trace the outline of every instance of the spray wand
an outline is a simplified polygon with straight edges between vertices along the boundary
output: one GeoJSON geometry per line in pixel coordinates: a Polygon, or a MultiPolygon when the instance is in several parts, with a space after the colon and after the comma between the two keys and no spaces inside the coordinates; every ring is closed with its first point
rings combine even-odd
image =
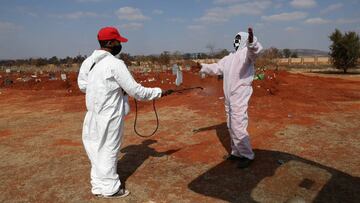
{"type": "Polygon", "coordinates": [[[193,87],[185,88],[174,90],[171,89],[167,91],[173,91],[170,93],[182,93],[184,91],[192,90],[196,89],[200,89],[203,90],[204,88],[199,86],[197,87],[193,87]]]}

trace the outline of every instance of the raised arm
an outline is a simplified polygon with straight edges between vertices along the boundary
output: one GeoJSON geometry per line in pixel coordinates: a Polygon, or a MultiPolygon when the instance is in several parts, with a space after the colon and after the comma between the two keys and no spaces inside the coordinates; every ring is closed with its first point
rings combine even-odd
{"type": "Polygon", "coordinates": [[[249,59],[253,62],[255,62],[256,59],[259,54],[263,48],[261,44],[256,40],[258,39],[254,37],[253,33],[253,29],[251,28],[249,28],[248,31],[249,34],[247,46],[248,50],[248,55],[249,59]]]}

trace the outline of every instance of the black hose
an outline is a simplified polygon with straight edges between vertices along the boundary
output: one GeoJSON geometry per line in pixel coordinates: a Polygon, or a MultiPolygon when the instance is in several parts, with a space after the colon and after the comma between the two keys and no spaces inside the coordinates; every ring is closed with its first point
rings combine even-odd
{"type": "Polygon", "coordinates": [[[136,129],[137,120],[138,112],[138,108],[136,99],[134,99],[135,103],[135,109],[136,115],[135,113],[134,129],[135,133],[139,136],[143,138],[147,138],[152,136],[157,132],[159,125],[159,120],[155,105],[155,100],[153,100],[153,108],[155,113],[157,125],[156,123],[156,129],[149,135],[141,135],[136,129]]]}
{"type": "MultiPolygon", "coordinates": [[[[150,135],[144,136],[146,135],[141,135],[136,129],[137,122],[138,112],[137,100],[135,99],[134,98],[135,106],[135,115],[134,128],[134,132],[139,136],[143,138],[147,138],[153,136],[157,131],[159,127],[159,120],[158,115],[156,110],[155,101],[154,99],[153,101],[153,109],[155,113],[157,125],[156,123],[156,128],[150,135]]],[[[176,90],[172,90],[172,94],[174,92],[180,92],[188,90],[196,89],[200,89],[203,90],[203,87],[189,87],[191,88],[187,88],[176,90]]]]}

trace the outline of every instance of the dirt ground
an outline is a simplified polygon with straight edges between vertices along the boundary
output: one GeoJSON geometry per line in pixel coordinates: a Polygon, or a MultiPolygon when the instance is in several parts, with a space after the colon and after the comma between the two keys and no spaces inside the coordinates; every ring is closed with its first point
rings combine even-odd
{"type": "MultiPolygon", "coordinates": [[[[253,86],[254,92],[249,105],[249,131],[256,158],[249,168],[242,170],[237,168],[235,164],[224,160],[223,156],[228,154],[230,144],[223,104],[222,81],[214,77],[201,78],[194,72],[184,72],[184,83],[180,88],[200,86],[205,90],[184,91],[155,101],[161,124],[156,134],[150,138],[139,138],[133,131],[135,108],[132,100],[132,112],[126,119],[124,138],[118,165],[118,172],[122,181],[132,193],[127,198],[119,200],[106,200],[93,197],[90,191],[90,164],[82,145],[81,136],[82,124],[85,113],[84,95],[76,88],[76,73],[69,74],[67,81],[57,80],[47,81],[46,73],[37,77],[42,78],[41,82],[16,80],[22,73],[6,74],[1,72],[0,106],[0,202],[192,202],[360,202],[360,75],[345,77],[325,77],[321,74],[307,74],[267,71],[265,79],[254,81],[253,86]],[[4,85],[6,77],[12,79],[13,84],[4,85]]],[[[155,118],[151,102],[140,102],[139,107],[138,130],[143,133],[150,133],[156,126],[155,118]]],[[[169,72],[157,74],[151,73],[147,75],[135,74],[135,78],[145,86],[159,86],[163,88],[175,88],[174,84],[168,84],[176,78],[169,72]],[[149,78],[156,78],[153,82],[144,81],[149,78]]]]}

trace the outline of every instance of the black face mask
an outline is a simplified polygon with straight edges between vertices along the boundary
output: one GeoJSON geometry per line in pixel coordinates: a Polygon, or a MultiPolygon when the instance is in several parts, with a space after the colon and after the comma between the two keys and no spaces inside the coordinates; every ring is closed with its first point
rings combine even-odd
{"type": "Polygon", "coordinates": [[[120,43],[119,45],[112,47],[111,53],[114,57],[115,56],[120,53],[122,49],[122,45],[120,43]]]}
{"type": "Polygon", "coordinates": [[[238,36],[237,34],[234,40],[234,43],[233,44],[236,51],[238,50],[240,43],[241,39],[241,35],[238,34],[238,36]]]}

